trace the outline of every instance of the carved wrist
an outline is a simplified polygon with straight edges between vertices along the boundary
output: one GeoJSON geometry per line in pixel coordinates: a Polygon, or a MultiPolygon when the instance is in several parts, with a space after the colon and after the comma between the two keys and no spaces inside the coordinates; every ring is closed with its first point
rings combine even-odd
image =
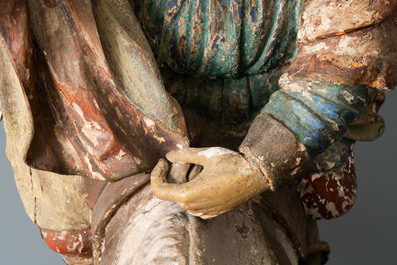
{"type": "Polygon", "coordinates": [[[255,119],[250,128],[249,132],[240,146],[239,151],[244,154],[247,160],[257,166],[264,175],[269,183],[272,190],[275,190],[283,184],[294,180],[300,175],[312,169],[312,163],[309,155],[306,150],[305,146],[299,141],[292,132],[288,130],[285,126],[270,115],[265,113],[260,113],[255,119]]]}

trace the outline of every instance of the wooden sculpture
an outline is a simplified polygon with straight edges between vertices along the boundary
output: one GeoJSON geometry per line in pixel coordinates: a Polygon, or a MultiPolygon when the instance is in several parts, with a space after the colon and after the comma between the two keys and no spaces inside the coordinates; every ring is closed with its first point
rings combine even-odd
{"type": "Polygon", "coordinates": [[[316,219],[330,219],[343,215],[353,206],[356,193],[356,179],[352,152],[354,142],[374,140],[384,132],[384,122],[377,112],[384,99],[384,91],[395,88],[397,77],[397,2],[364,0],[129,0],[0,0],[0,107],[7,135],[7,155],[11,162],[19,191],[27,213],[38,226],[48,246],[61,254],[67,264],[197,264],[249,264],[316,265],[326,263],[329,250],[327,243],[319,240],[316,219]]]}

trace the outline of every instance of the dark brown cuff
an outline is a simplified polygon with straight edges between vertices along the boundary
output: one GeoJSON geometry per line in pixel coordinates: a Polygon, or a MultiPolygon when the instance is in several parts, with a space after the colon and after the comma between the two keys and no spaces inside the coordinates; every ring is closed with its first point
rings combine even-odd
{"type": "Polygon", "coordinates": [[[294,181],[300,175],[309,171],[312,167],[312,163],[304,145],[298,141],[294,134],[290,131],[281,123],[268,114],[262,113],[256,117],[251,126],[247,135],[240,146],[239,151],[244,154],[247,160],[259,167],[262,172],[269,182],[272,190],[277,190],[283,183],[294,181]]]}

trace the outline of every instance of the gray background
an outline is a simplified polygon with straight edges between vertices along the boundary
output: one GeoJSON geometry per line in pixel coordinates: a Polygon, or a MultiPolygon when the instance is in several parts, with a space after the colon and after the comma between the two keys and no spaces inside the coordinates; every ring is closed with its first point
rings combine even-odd
{"type": "MultiPolygon", "coordinates": [[[[355,154],[358,179],[358,197],[355,205],[349,213],[336,220],[319,222],[321,239],[328,241],[332,250],[328,265],[342,265],[363,264],[384,265],[397,264],[396,252],[397,248],[397,214],[396,210],[397,196],[397,154],[397,120],[395,116],[397,112],[397,92],[387,94],[387,100],[380,112],[387,122],[387,130],[383,137],[372,143],[358,143],[355,154]]],[[[5,146],[5,133],[1,124],[0,133],[0,173],[1,177],[0,192],[0,265],[51,265],[64,264],[59,256],[48,248],[40,236],[36,227],[26,215],[16,189],[9,163],[4,154],[5,146]]]]}

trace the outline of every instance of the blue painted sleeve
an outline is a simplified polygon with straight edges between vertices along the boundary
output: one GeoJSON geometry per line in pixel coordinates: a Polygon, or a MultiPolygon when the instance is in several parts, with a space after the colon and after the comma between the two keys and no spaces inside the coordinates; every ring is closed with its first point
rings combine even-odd
{"type": "Polygon", "coordinates": [[[288,79],[281,82],[281,89],[272,95],[269,102],[265,107],[263,111],[272,115],[286,125],[306,147],[309,154],[313,158],[322,153],[332,144],[338,141],[346,131],[349,124],[355,120],[362,112],[365,108],[368,96],[368,87],[356,84],[352,85],[321,83],[312,83],[305,81],[296,81],[288,79]]]}

